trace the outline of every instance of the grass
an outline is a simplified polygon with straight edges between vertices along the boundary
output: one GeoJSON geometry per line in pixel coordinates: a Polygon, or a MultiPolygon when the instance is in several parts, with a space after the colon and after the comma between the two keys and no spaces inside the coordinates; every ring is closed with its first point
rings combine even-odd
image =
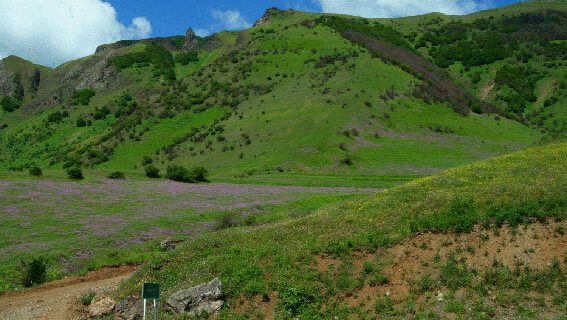
{"type": "MultiPolygon", "coordinates": [[[[347,261],[357,254],[382,250],[409,237],[417,232],[432,231],[442,232],[453,231],[468,232],[474,225],[483,224],[497,226],[504,223],[515,225],[550,219],[564,220],[566,212],[565,184],[567,180],[563,169],[563,160],[567,152],[567,144],[557,144],[532,149],[450,170],[441,174],[414,181],[362,200],[348,201],[331,208],[317,210],[307,217],[254,229],[240,228],[225,230],[205,235],[181,246],[174,252],[157,256],[121,290],[120,296],[138,291],[139,284],[145,281],[159,281],[167,294],[193,284],[197,284],[217,276],[223,281],[228,303],[222,317],[238,319],[235,308],[251,283],[259,291],[279,292],[277,313],[281,316],[318,317],[322,318],[344,314],[356,314],[357,310],[345,304],[345,298],[356,283],[356,278],[345,277],[342,284],[325,281],[325,272],[317,269],[315,265],[316,256],[330,256],[347,261]],[[153,265],[166,266],[159,271],[152,269],[153,265]]],[[[472,286],[473,279],[460,260],[449,258],[439,260],[445,275],[442,285],[454,289],[472,286]]],[[[393,312],[387,300],[379,300],[376,312],[393,312]]],[[[431,279],[429,284],[421,284],[425,289],[434,286],[431,279]]],[[[398,315],[408,314],[396,309],[398,315]]]]}
{"type": "Polygon", "coordinates": [[[1,263],[0,272],[0,291],[10,290],[22,286],[18,280],[22,277],[19,262],[41,257],[48,261],[47,280],[53,280],[65,275],[91,270],[106,266],[143,263],[159,250],[159,242],[167,237],[186,240],[213,229],[218,220],[226,215],[230,215],[236,225],[261,225],[303,216],[319,207],[357,197],[369,191],[354,189],[295,188],[208,184],[204,185],[185,185],[167,181],[142,179],[114,180],[93,177],[91,172],[86,172],[87,179],[83,182],[71,182],[57,172],[46,172],[43,177],[22,179],[18,177],[0,182],[0,207],[3,213],[0,218],[0,233],[7,235],[0,240],[1,263]]]}
{"type": "MultiPolygon", "coordinates": [[[[59,169],[67,159],[78,158],[94,170],[122,171],[129,176],[143,176],[142,158],[150,156],[162,171],[171,163],[189,167],[202,166],[208,169],[214,181],[287,185],[386,187],[456,166],[527,147],[542,137],[540,132],[509,120],[477,115],[463,117],[451,111],[446,104],[427,104],[411,97],[412,90],[421,81],[396,66],[385,63],[344,39],[332,29],[319,25],[310,28],[300,23],[319,15],[297,13],[275,20],[268,27],[255,27],[244,31],[239,38],[247,45],[237,44],[238,33],[231,32],[219,33],[211,39],[215,44],[213,50],[200,50],[199,62],[175,66],[177,82],[167,83],[154,78],[150,67],[132,67],[119,71],[124,80],[117,88],[98,90],[89,105],[69,109],[70,117],[45,129],[44,122],[50,112],[62,109],[59,105],[39,113],[23,114],[19,112],[4,115],[8,127],[0,132],[0,169],[38,165],[44,171],[59,169]],[[139,107],[131,116],[115,118],[112,103],[123,91],[128,91],[139,107]],[[112,114],[90,126],[77,128],[75,123],[80,116],[88,119],[95,109],[110,104],[112,114]],[[222,125],[223,133],[213,133],[198,141],[179,141],[194,128],[205,131],[222,125]],[[88,150],[103,152],[110,161],[99,163],[88,159],[88,150]],[[320,63],[325,57],[338,55],[347,57],[333,63],[320,63]],[[360,136],[345,137],[340,132],[356,129],[360,136]],[[265,91],[241,93],[251,87],[263,87],[265,91]],[[195,95],[206,95],[204,102],[193,103],[195,95]],[[449,129],[452,133],[433,132],[434,127],[449,129]],[[221,91],[209,92],[214,85],[226,86],[221,91]]],[[[53,77],[101,56],[101,54],[68,63],[49,72],[53,77]]],[[[139,43],[119,50],[124,53],[144,50],[145,44],[139,43]]],[[[49,82],[45,87],[48,91],[57,86],[49,82]]]]}

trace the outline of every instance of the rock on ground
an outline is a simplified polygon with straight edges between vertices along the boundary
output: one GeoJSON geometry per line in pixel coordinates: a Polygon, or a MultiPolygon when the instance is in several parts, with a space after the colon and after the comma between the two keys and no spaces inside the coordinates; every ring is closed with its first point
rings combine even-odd
{"type": "Polygon", "coordinates": [[[100,317],[108,314],[113,311],[116,304],[114,300],[102,295],[95,297],[91,303],[88,308],[90,318],[91,317],[100,317]]]}
{"type": "Polygon", "coordinates": [[[221,310],[224,302],[223,298],[221,281],[217,278],[211,281],[188,289],[177,292],[170,296],[166,301],[168,309],[178,313],[182,313],[187,312],[191,315],[198,315],[202,313],[213,314],[221,310]]]}

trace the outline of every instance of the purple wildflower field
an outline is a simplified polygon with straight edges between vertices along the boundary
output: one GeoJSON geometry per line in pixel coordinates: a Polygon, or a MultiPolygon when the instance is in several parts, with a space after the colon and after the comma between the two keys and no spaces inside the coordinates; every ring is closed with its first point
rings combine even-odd
{"type": "Polygon", "coordinates": [[[315,196],[328,195],[344,195],[375,192],[377,189],[292,187],[221,184],[185,184],[168,181],[144,181],[104,180],[93,182],[73,182],[38,180],[0,181],[0,262],[13,262],[28,254],[44,253],[53,256],[60,257],[60,261],[71,261],[75,259],[87,259],[98,251],[110,248],[118,250],[174,235],[194,235],[212,229],[215,217],[230,212],[243,215],[250,212],[263,212],[267,205],[281,205],[315,196]]]}

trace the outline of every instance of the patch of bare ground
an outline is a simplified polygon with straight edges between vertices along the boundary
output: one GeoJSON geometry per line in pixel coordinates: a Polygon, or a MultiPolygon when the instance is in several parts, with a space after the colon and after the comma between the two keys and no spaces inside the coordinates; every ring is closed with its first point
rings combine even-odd
{"type": "MultiPolygon", "coordinates": [[[[450,257],[454,257],[468,270],[478,270],[478,275],[496,265],[513,270],[529,270],[534,274],[548,270],[554,263],[566,268],[567,261],[567,222],[550,221],[544,224],[540,223],[511,228],[507,226],[497,229],[476,228],[473,232],[465,234],[441,234],[427,233],[419,234],[401,243],[374,253],[358,254],[345,259],[322,256],[316,258],[313,267],[321,273],[329,272],[335,276],[346,267],[353,278],[367,277],[363,284],[337,300],[343,300],[350,307],[358,307],[373,312],[377,299],[386,298],[395,302],[401,302],[410,298],[419,303],[441,294],[440,299],[451,290],[441,285],[430,288],[430,292],[415,292],[416,287],[425,276],[440,280],[441,276],[440,266],[447,262],[450,257]],[[366,276],[368,265],[374,266],[372,273],[379,273],[378,281],[372,279],[371,275],[366,276]]],[[[463,298],[468,295],[465,288],[461,288],[452,293],[458,297],[463,298]]],[[[542,297],[537,297],[548,302],[552,300],[552,296],[542,297]]],[[[526,291],[525,298],[530,297],[531,293],[526,291]]],[[[549,310],[548,316],[554,316],[553,311],[549,310]]]]}
{"type": "Polygon", "coordinates": [[[132,275],[136,268],[135,266],[122,266],[98,269],[83,276],[71,277],[47,283],[47,284],[17,293],[13,292],[0,296],[0,319],[5,320],[21,320],[34,319],[51,320],[84,319],[84,309],[78,303],[79,298],[86,293],[91,292],[98,294],[109,294],[116,290],[121,283],[132,275]]]}
{"type": "Polygon", "coordinates": [[[266,296],[257,295],[251,298],[245,297],[237,298],[235,302],[232,302],[235,304],[233,309],[235,313],[241,315],[245,315],[249,319],[255,319],[259,320],[262,319],[271,320],[275,318],[275,312],[278,301],[278,297],[277,292],[272,291],[266,296]]]}
{"type": "Polygon", "coordinates": [[[496,85],[495,81],[493,80],[492,80],[484,86],[479,91],[478,95],[481,100],[486,100],[489,96],[492,91],[496,85]]]}

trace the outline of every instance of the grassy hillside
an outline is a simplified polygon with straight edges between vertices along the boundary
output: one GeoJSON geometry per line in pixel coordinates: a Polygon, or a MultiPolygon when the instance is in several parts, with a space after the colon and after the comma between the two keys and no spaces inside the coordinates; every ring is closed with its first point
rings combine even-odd
{"type": "Polygon", "coordinates": [[[405,37],[413,46],[417,50],[451,73],[478,97],[497,106],[503,114],[540,129],[553,137],[564,137],[566,131],[567,115],[565,106],[567,105],[566,60],[566,39],[567,3],[563,1],[528,1],[507,7],[485,11],[465,16],[447,16],[436,14],[392,20],[377,20],[404,32],[405,37]]]}
{"type": "MultiPolygon", "coordinates": [[[[143,176],[143,165],[150,162],[163,169],[171,163],[189,166],[203,165],[210,170],[214,181],[317,185],[389,186],[451,167],[524,148],[543,137],[540,126],[530,128],[516,121],[524,119],[502,112],[513,120],[487,112],[490,108],[469,106],[481,104],[459,73],[448,78],[441,69],[430,79],[398,61],[385,59],[373,50],[346,40],[342,31],[320,19],[321,15],[289,11],[273,11],[264,23],[242,32],[225,32],[200,40],[197,51],[186,53],[178,51],[181,39],[129,42],[101,47],[95,55],[65,64],[53,70],[47,80],[41,84],[37,98],[12,113],[3,112],[0,119],[6,124],[0,131],[0,168],[20,171],[32,165],[56,170],[78,165],[103,172],[121,170],[132,176],[143,176]],[[462,98],[444,93],[457,90],[462,98]]],[[[413,43],[394,30],[367,19],[362,28],[377,41],[383,41],[412,54],[430,56],[429,51],[411,49],[413,43]]],[[[407,32],[403,19],[395,27],[407,32]]],[[[562,121],[554,115],[549,121],[562,121]]]]}
{"type": "Polygon", "coordinates": [[[221,318],[233,319],[298,318],[427,318],[456,317],[481,319],[509,317],[536,318],[544,314],[551,318],[565,315],[566,300],[565,221],[567,213],[567,178],[564,168],[567,147],[564,143],[535,148],[449,170],[444,173],[421,179],[370,197],[319,210],[306,217],[262,227],[231,229],[209,234],[182,245],[173,252],[157,256],[122,289],[120,296],[137,293],[143,281],[159,281],[162,285],[166,296],[179,289],[218,277],[223,281],[227,302],[221,318]],[[532,234],[529,225],[537,222],[550,223],[534,227],[541,232],[532,234]],[[420,237],[429,237],[439,242],[419,242],[420,237]],[[411,237],[433,231],[431,236],[417,236],[413,246],[411,237]],[[518,250],[506,247],[508,242],[514,243],[518,250]],[[543,243],[541,248],[535,245],[540,236],[543,243]],[[418,270],[417,274],[411,270],[413,263],[418,270]],[[402,281],[403,275],[414,276],[402,281]]]}

